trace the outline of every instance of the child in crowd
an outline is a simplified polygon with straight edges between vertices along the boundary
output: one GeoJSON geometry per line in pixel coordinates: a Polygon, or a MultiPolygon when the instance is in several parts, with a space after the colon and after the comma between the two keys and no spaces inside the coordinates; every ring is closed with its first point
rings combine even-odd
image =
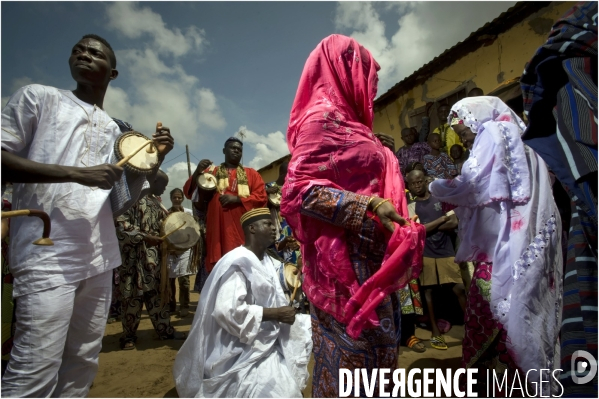
{"type": "Polygon", "coordinates": [[[427,234],[425,245],[423,261],[423,267],[420,277],[420,283],[424,291],[432,330],[431,345],[434,349],[446,350],[447,346],[439,327],[434,312],[432,290],[446,284],[451,286],[454,293],[457,296],[463,311],[466,304],[465,289],[459,267],[454,261],[455,251],[449,234],[458,226],[457,216],[451,211],[447,213],[448,207],[430,193],[425,176],[421,171],[415,170],[407,174],[408,187],[415,200],[407,206],[410,216],[418,215],[419,222],[425,226],[427,234]]]}
{"type": "Polygon", "coordinates": [[[423,157],[424,162],[423,165],[425,170],[428,175],[434,178],[445,179],[453,179],[457,174],[457,169],[450,157],[445,153],[440,151],[441,145],[441,139],[439,134],[435,133],[431,133],[428,137],[428,143],[431,148],[431,152],[423,157]]]}
{"type": "Polygon", "coordinates": [[[456,144],[451,147],[450,151],[450,155],[455,165],[457,171],[457,175],[461,174],[462,167],[467,157],[465,157],[464,148],[461,146],[456,144]]]}

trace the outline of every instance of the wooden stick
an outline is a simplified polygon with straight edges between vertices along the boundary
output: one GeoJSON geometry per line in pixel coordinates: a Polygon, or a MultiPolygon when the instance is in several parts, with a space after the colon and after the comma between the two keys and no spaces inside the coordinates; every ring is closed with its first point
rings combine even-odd
{"type": "Polygon", "coordinates": [[[30,215],[31,211],[27,209],[25,210],[5,211],[1,212],[1,217],[2,219],[19,216],[26,216],[30,215]]]}
{"type": "Polygon", "coordinates": [[[292,306],[296,295],[297,291],[301,284],[299,280],[301,273],[301,272],[298,268],[297,279],[297,284],[294,288],[294,290],[290,300],[290,306],[292,306]]]}
{"type": "Polygon", "coordinates": [[[149,140],[146,142],[130,154],[117,163],[116,165],[120,167],[124,166],[126,163],[140,151],[149,144],[152,144],[152,142],[153,141],[149,140]]]}
{"type": "Polygon", "coordinates": [[[184,226],[185,226],[186,222],[182,222],[184,223],[182,224],[170,232],[159,238],[162,240],[163,240],[175,232],[180,229],[184,226]]]}
{"type": "Polygon", "coordinates": [[[290,300],[290,306],[292,306],[298,289],[299,287],[299,285],[298,285],[296,286],[295,287],[293,293],[290,300]]]}

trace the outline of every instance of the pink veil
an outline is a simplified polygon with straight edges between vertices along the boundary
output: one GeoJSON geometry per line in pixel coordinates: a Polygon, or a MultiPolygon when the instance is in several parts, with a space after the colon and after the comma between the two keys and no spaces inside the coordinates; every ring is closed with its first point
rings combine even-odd
{"type": "Polygon", "coordinates": [[[303,198],[315,185],[345,190],[367,196],[374,195],[390,199],[401,216],[408,217],[403,181],[400,175],[398,163],[393,153],[382,145],[372,132],[373,104],[377,89],[377,72],[380,68],[370,53],[355,40],[341,35],[331,35],[323,40],[310,55],[305,64],[291,112],[287,140],[292,157],[282,195],[281,211],[301,245],[304,267],[304,290],[312,304],[332,315],[339,321],[348,325],[347,332],[356,339],[362,329],[376,326],[380,323],[374,310],[386,295],[404,285],[420,272],[425,233],[423,226],[415,224],[397,228],[391,237],[381,269],[360,286],[350,260],[344,228],[301,214],[303,198]]]}

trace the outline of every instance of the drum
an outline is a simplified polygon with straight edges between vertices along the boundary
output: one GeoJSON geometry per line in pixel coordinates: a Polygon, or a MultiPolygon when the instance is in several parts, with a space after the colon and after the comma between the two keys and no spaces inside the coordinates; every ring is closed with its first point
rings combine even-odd
{"type": "Polygon", "coordinates": [[[216,190],[217,186],[217,182],[216,178],[213,174],[209,173],[203,173],[198,176],[197,181],[198,186],[207,191],[212,191],[216,190]]]}
{"type": "Polygon", "coordinates": [[[282,197],[280,191],[279,193],[269,194],[268,196],[268,200],[271,205],[278,207],[280,206],[281,200],[282,197]]]}
{"type": "Polygon", "coordinates": [[[298,268],[294,265],[290,263],[286,263],[284,266],[284,273],[285,281],[290,290],[292,291],[296,288],[302,285],[300,277],[300,272],[298,268]]]}
{"type": "Polygon", "coordinates": [[[120,162],[125,159],[131,157],[122,166],[138,174],[147,174],[151,173],[159,162],[158,157],[159,153],[151,142],[153,141],[141,133],[134,131],[130,131],[123,134],[117,138],[114,149],[116,157],[120,162]],[[132,153],[136,155],[131,156],[132,153]],[[144,144],[147,144],[144,148],[144,144]]]}
{"type": "Polygon", "coordinates": [[[176,212],[168,215],[163,222],[161,229],[161,234],[164,238],[169,250],[177,253],[181,253],[191,248],[197,243],[201,236],[199,224],[192,215],[184,212],[176,212]]]}

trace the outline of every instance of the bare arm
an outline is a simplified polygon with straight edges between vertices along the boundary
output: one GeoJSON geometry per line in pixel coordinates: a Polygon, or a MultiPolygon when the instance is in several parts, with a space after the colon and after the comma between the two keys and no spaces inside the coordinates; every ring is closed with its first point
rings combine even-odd
{"type": "Polygon", "coordinates": [[[438,227],[439,231],[451,231],[455,230],[458,226],[458,220],[456,215],[452,214],[447,221],[440,226],[438,227]]]}
{"type": "Polygon", "coordinates": [[[1,165],[2,163],[2,180],[14,183],[59,183],[72,182],[91,187],[98,187],[104,189],[109,189],[113,186],[115,181],[119,180],[123,172],[123,168],[110,164],[106,164],[90,167],[76,167],[52,164],[44,164],[29,160],[4,150],[2,150],[1,165]]]}
{"type": "Polygon", "coordinates": [[[449,219],[450,218],[445,215],[443,215],[443,216],[431,222],[424,224],[426,231],[427,234],[436,230],[442,225],[448,221],[449,219]]]}

